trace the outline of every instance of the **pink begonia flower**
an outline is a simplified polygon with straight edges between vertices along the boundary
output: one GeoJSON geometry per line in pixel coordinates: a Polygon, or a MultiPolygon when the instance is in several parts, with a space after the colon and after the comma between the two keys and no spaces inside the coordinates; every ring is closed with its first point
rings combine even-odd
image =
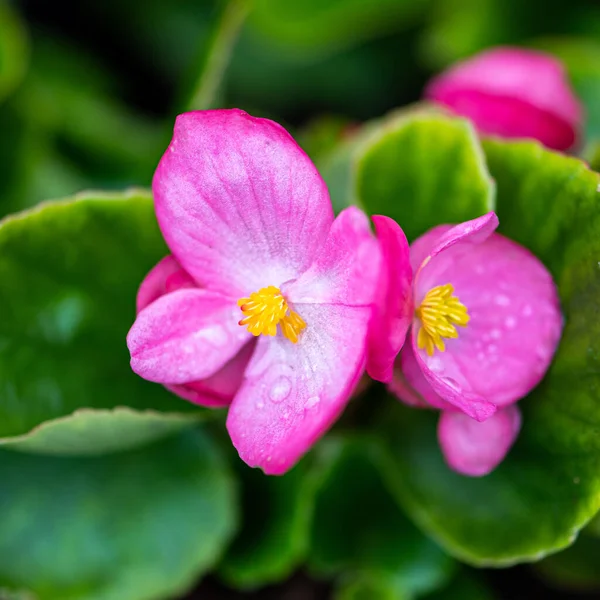
{"type": "MultiPolygon", "coordinates": [[[[409,267],[402,252],[394,261],[394,248],[401,247],[405,239],[398,225],[386,217],[377,217],[377,231],[387,230],[380,239],[396,281],[389,284],[397,289],[404,305],[398,304],[380,317],[389,323],[394,317],[404,320],[408,308],[413,316],[410,338],[395,361],[394,376],[389,388],[407,404],[420,407],[432,407],[442,410],[438,433],[442,450],[449,465],[463,474],[478,476],[488,473],[502,460],[514,441],[520,428],[520,414],[514,404],[539,383],[548,368],[560,338],[563,322],[556,288],[550,275],[541,262],[523,247],[495,232],[499,220],[493,212],[456,226],[444,225],[436,227],[419,238],[411,245],[409,267]]],[[[395,358],[391,352],[378,360],[388,365],[395,358]]]]}
{"type": "Polygon", "coordinates": [[[567,79],[563,66],[555,57],[539,52],[520,48],[500,47],[483,52],[470,59],[455,65],[433,79],[426,88],[425,97],[448,107],[457,114],[471,119],[481,133],[511,138],[534,138],[549,148],[563,151],[571,148],[577,140],[582,120],[582,108],[567,79]]]}
{"type": "Polygon", "coordinates": [[[310,160],[283,128],[272,121],[251,117],[239,109],[190,112],[177,117],[172,142],[160,162],[152,182],[158,224],[173,255],[162,260],[143,281],[138,294],[138,316],[127,337],[133,370],[143,378],[162,384],[184,398],[206,406],[229,406],[227,429],[242,459],[272,475],[286,472],[330,426],[343,409],[365,368],[368,328],[374,309],[374,298],[383,274],[380,244],[371,231],[368,218],[354,206],[343,211],[335,220],[325,184],[310,160]]]}

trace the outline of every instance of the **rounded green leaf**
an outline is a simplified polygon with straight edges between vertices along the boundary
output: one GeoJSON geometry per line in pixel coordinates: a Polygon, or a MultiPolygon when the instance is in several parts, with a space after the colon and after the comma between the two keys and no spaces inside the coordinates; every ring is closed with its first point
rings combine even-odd
{"type": "Polygon", "coordinates": [[[29,592],[38,600],[157,600],[182,594],[204,572],[215,564],[232,532],[235,521],[233,485],[225,464],[209,439],[201,431],[193,431],[132,452],[97,458],[59,458],[0,451],[0,502],[3,517],[0,526],[0,589],[29,592]]]}
{"type": "Polygon", "coordinates": [[[559,289],[566,327],[555,359],[543,382],[519,404],[523,412],[523,429],[516,444],[504,462],[491,474],[482,478],[466,478],[451,471],[443,461],[436,439],[436,413],[404,408],[391,398],[384,424],[394,451],[393,481],[402,503],[415,520],[451,553],[476,565],[504,565],[535,560],[570,545],[578,532],[600,508],[600,319],[600,217],[599,176],[588,170],[581,161],[542,149],[539,144],[489,141],[484,144],[490,172],[497,182],[500,231],[533,251],[552,272],[559,289]]]}
{"type": "Polygon", "coordinates": [[[371,214],[383,214],[395,219],[403,228],[410,242],[436,224],[460,222],[479,216],[494,209],[494,184],[488,172],[477,136],[468,121],[448,117],[441,114],[421,114],[417,112],[388,122],[384,120],[356,154],[355,192],[358,202],[371,214]]]}
{"type": "Polygon", "coordinates": [[[220,565],[219,572],[225,581],[238,588],[255,588],[279,581],[287,577],[306,554],[309,522],[315,486],[304,461],[282,477],[265,476],[259,469],[251,469],[236,459],[241,485],[242,511],[242,526],[220,565]]]}
{"type": "Polygon", "coordinates": [[[3,444],[16,437],[15,446],[41,452],[93,453],[130,447],[170,432],[183,424],[184,414],[193,422],[202,410],[170,394],[159,385],[144,381],[131,371],[125,337],[135,318],[135,297],[138,286],[147,272],[167,251],[155,221],[152,201],[147,192],[132,191],[124,194],[87,194],[74,199],[44,204],[38,208],[5,219],[0,225],[0,275],[3,283],[0,294],[0,435],[3,444]],[[81,435],[82,429],[94,427],[94,435],[81,435]],[[41,424],[56,419],[61,421],[37,429],[41,424]],[[65,419],[81,408],[91,409],[65,419]],[[114,411],[118,407],[129,407],[132,411],[114,411]]]}
{"type": "Polygon", "coordinates": [[[191,426],[199,420],[192,414],[171,413],[152,411],[140,411],[125,407],[119,407],[111,410],[80,408],[70,415],[44,422],[25,435],[0,439],[0,446],[6,446],[19,451],[60,455],[96,455],[126,450],[148,443],[191,426]]]}
{"type": "Polygon", "coordinates": [[[436,588],[445,582],[454,568],[454,562],[410,522],[394,501],[381,474],[381,469],[385,459],[383,450],[377,440],[364,438],[335,439],[330,437],[320,447],[317,456],[321,468],[311,529],[311,542],[308,565],[317,572],[324,574],[364,574],[364,581],[389,580],[385,587],[392,587],[405,593],[423,593],[436,588]]]}

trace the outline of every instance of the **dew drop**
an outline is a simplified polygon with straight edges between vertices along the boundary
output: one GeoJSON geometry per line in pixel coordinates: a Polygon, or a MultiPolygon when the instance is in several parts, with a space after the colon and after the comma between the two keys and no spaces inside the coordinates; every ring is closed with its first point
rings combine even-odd
{"type": "Polygon", "coordinates": [[[318,396],[313,396],[308,399],[306,403],[305,408],[310,408],[314,407],[318,405],[320,401],[320,397],[318,396]]]}
{"type": "Polygon", "coordinates": [[[509,329],[514,329],[516,326],[516,319],[513,317],[510,316],[506,318],[505,322],[505,326],[509,329]]]}
{"type": "Polygon", "coordinates": [[[490,333],[490,338],[494,340],[497,340],[501,338],[502,334],[500,330],[498,329],[492,329],[490,333]]]}
{"type": "Polygon", "coordinates": [[[291,389],[291,382],[289,378],[284,376],[279,376],[274,382],[272,386],[270,391],[269,396],[272,402],[277,403],[281,402],[289,396],[291,389]]]}
{"type": "Polygon", "coordinates": [[[214,325],[201,329],[194,334],[194,338],[198,339],[202,339],[217,347],[223,347],[229,342],[229,335],[225,329],[220,325],[214,325]]]}
{"type": "Polygon", "coordinates": [[[531,316],[533,311],[531,305],[527,304],[528,305],[525,305],[522,311],[522,315],[526,317],[531,316]]]}
{"type": "Polygon", "coordinates": [[[510,298],[507,296],[503,294],[498,294],[494,299],[495,304],[499,306],[509,306],[510,304],[510,298]]]}
{"type": "Polygon", "coordinates": [[[490,354],[494,354],[498,349],[496,345],[492,344],[491,343],[488,347],[488,351],[490,354]]]}

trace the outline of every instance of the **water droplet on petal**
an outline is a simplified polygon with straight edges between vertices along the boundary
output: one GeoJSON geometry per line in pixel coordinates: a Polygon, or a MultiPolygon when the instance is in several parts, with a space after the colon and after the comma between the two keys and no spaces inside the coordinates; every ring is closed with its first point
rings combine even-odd
{"type": "Polygon", "coordinates": [[[318,405],[320,401],[320,397],[318,396],[313,396],[307,399],[306,403],[305,408],[310,408],[314,407],[318,405]]]}
{"type": "Polygon", "coordinates": [[[522,315],[526,317],[531,315],[533,311],[531,305],[527,304],[528,305],[525,305],[522,311],[522,315]]]}
{"type": "Polygon", "coordinates": [[[495,297],[494,302],[499,306],[509,306],[510,304],[510,298],[504,294],[500,294],[495,297]]]}
{"type": "Polygon", "coordinates": [[[505,321],[505,325],[508,329],[512,329],[516,327],[516,320],[514,317],[508,316],[505,321]]]}
{"type": "Polygon", "coordinates": [[[286,399],[289,395],[292,387],[291,382],[289,378],[284,376],[279,376],[274,382],[269,393],[269,396],[272,402],[277,403],[281,402],[286,399]]]}
{"type": "Polygon", "coordinates": [[[501,331],[498,329],[492,329],[490,333],[490,338],[496,340],[500,339],[502,335],[501,331]]]}

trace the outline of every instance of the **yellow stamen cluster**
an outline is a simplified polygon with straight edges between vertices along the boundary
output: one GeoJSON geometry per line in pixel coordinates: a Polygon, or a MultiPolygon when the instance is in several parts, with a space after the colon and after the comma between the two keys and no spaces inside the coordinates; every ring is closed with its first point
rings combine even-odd
{"type": "Polygon", "coordinates": [[[422,323],[418,333],[417,344],[420,349],[425,349],[428,355],[432,356],[436,348],[441,352],[445,351],[445,344],[442,338],[457,338],[458,334],[455,325],[465,327],[470,319],[466,306],[461,303],[457,296],[453,295],[454,289],[451,284],[445,284],[431,289],[425,296],[421,304],[416,310],[416,314],[422,323]]]}
{"type": "Polygon", "coordinates": [[[246,326],[248,331],[255,336],[263,335],[275,336],[277,332],[278,323],[284,336],[293,343],[297,343],[300,332],[306,328],[306,324],[299,314],[290,309],[285,299],[278,288],[274,286],[269,286],[253,293],[249,297],[238,300],[238,305],[245,317],[239,321],[239,325],[246,326]]]}

